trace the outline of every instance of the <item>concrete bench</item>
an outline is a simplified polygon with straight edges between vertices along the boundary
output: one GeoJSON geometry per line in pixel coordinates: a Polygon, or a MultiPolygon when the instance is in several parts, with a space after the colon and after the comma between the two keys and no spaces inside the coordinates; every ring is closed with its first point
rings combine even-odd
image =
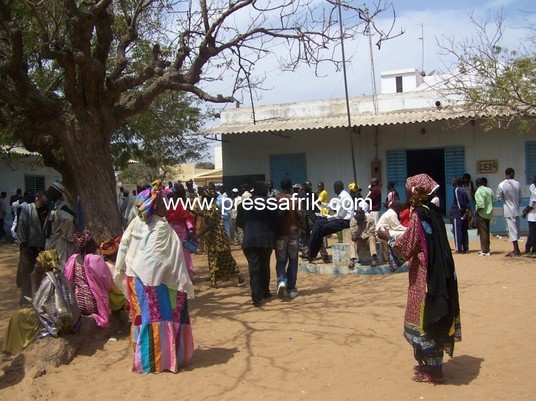
{"type": "MultiPolygon", "coordinates": [[[[352,244],[350,232],[350,228],[342,230],[343,242],[332,245],[332,263],[336,265],[347,266],[351,256],[351,248],[352,244]]],[[[362,265],[370,265],[372,259],[370,253],[368,245],[364,245],[357,248],[357,260],[359,260],[362,265]]],[[[381,242],[377,240],[376,244],[377,254],[377,260],[379,264],[387,263],[386,262],[383,257],[381,242]]]]}

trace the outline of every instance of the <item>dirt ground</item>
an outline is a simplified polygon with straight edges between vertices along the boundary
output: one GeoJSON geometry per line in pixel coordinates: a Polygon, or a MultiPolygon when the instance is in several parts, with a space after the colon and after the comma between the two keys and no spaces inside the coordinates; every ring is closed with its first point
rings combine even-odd
{"type": "MultiPolygon", "coordinates": [[[[205,255],[195,255],[194,260],[197,272],[195,299],[189,303],[195,342],[194,356],[187,367],[177,374],[140,375],[129,372],[132,356],[127,332],[101,344],[93,344],[82,351],[71,364],[57,368],[49,368],[44,376],[34,379],[22,373],[0,376],[0,400],[137,400],[150,399],[213,400],[430,400],[535,400],[536,382],[533,367],[536,357],[536,301],[536,259],[503,257],[512,247],[505,239],[493,238],[491,258],[477,256],[478,243],[471,240],[469,255],[454,255],[459,281],[463,341],[456,345],[454,357],[446,360],[444,368],[446,384],[438,385],[415,383],[411,379],[414,362],[411,348],[402,335],[403,317],[406,299],[407,274],[331,276],[299,272],[298,279],[299,296],[293,301],[283,301],[274,297],[259,308],[252,307],[248,287],[239,288],[229,282],[216,289],[207,289],[207,263],[205,255]]],[[[0,250],[0,341],[11,313],[17,306],[18,291],[13,283],[18,255],[15,245],[1,244],[0,250]]],[[[248,267],[239,248],[233,253],[246,275],[248,267]]],[[[275,288],[275,272],[271,280],[275,288]]]]}

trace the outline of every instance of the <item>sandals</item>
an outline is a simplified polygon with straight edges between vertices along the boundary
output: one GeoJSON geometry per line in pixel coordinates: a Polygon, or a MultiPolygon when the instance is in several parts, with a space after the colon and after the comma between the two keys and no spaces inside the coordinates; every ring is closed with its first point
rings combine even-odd
{"type": "Polygon", "coordinates": [[[435,372],[431,371],[429,367],[425,365],[415,365],[414,368],[414,375],[412,378],[413,381],[421,383],[428,383],[441,384],[445,382],[444,377],[442,371],[435,372]]]}
{"type": "Polygon", "coordinates": [[[511,252],[506,254],[505,257],[517,257],[521,256],[521,253],[519,252],[513,251],[511,252]]]}
{"type": "Polygon", "coordinates": [[[348,268],[351,270],[353,270],[355,267],[355,258],[351,258],[348,264],[348,268]]]}

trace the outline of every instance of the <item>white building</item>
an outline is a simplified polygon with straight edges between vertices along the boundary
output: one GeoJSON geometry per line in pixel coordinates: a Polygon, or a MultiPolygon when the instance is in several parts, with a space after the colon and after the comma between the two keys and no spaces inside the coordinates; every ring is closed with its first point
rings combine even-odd
{"type": "MultiPolygon", "coordinates": [[[[504,177],[504,169],[513,167],[524,188],[524,205],[528,200],[530,178],[536,174],[536,131],[521,136],[513,126],[506,130],[494,130],[485,134],[481,126],[482,116],[471,115],[454,100],[446,98],[440,90],[431,88],[438,80],[436,76],[426,77],[415,68],[382,73],[382,87],[385,92],[376,97],[368,96],[350,98],[350,121],[349,125],[345,99],[331,99],[256,107],[253,122],[251,110],[246,108],[226,109],[221,112],[220,125],[208,129],[204,134],[222,134],[223,180],[226,187],[236,187],[242,183],[251,183],[258,179],[272,179],[277,187],[282,177],[288,176],[293,182],[302,182],[307,179],[313,182],[324,181],[329,192],[334,181],[340,180],[347,184],[356,180],[360,187],[366,188],[372,176],[379,177],[384,193],[387,181],[394,180],[399,192],[403,193],[406,177],[420,173],[429,173],[441,186],[442,205],[447,214],[452,202],[452,178],[469,172],[473,179],[484,176],[488,179],[488,184],[493,190],[504,177]]],[[[494,218],[491,230],[498,232],[504,229],[502,219],[494,218]]],[[[496,217],[502,216],[502,208],[498,204],[495,213],[496,217]]]]}
{"type": "Polygon", "coordinates": [[[32,152],[20,147],[10,148],[2,147],[0,150],[0,190],[7,192],[8,198],[19,188],[24,192],[26,190],[31,190],[35,192],[41,192],[48,188],[55,180],[62,180],[61,174],[52,168],[44,166],[42,158],[40,154],[36,152],[32,152]]]}

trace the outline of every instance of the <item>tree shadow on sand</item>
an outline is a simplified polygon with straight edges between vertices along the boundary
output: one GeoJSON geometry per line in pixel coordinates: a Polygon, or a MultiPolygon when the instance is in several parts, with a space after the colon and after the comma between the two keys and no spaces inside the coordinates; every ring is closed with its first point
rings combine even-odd
{"type": "Polygon", "coordinates": [[[183,370],[192,370],[201,368],[210,367],[215,365],[226,364],[238,351],[237,347],[231,348],[211,347],[213,348],[199,348],[195,349],[193,358],[183,370]]]}
{"type": "Polygon", "coordinates": [[[480,371],[481,365],[484,360],[484,358],[475,357],[467,355],[460,355],[448,360],[444,365],[443,370],[447,379],[447,384],[452,385],[467,385],[472,381],[478,377],[480,371]]]}
{"type": "Polygon", "coordinates": [[[25,371],[24,367],[25,363],[25,356],[22,354],[17,355],[10,363],[5,363],[2,367],[5,373],[4,375],[0,377],[0,390],[13,386],[23,381],[25,377],[25,371]]]}

